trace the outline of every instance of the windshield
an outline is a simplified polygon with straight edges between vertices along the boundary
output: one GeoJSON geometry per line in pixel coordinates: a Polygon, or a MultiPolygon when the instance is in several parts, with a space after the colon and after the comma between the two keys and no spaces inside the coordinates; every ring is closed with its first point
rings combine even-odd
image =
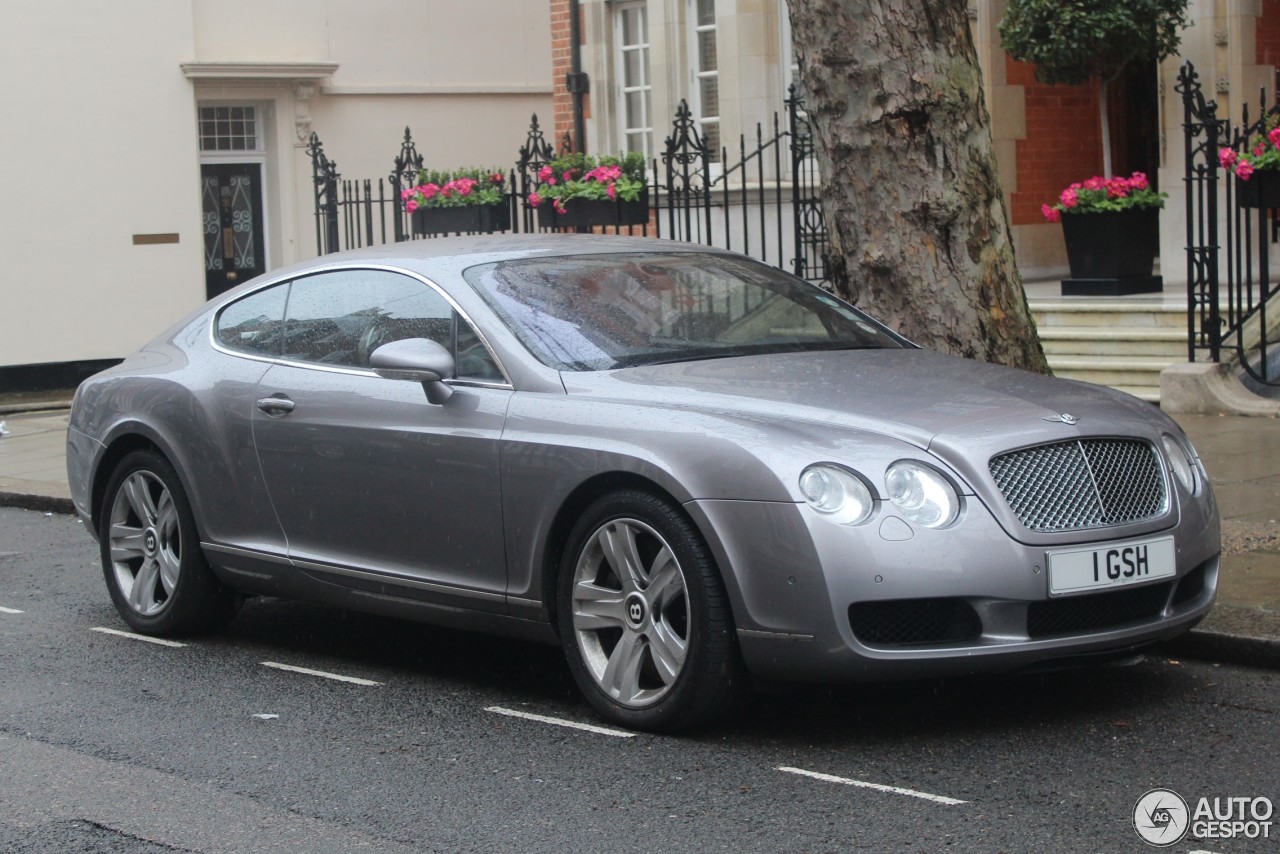
{"type": "Polygon", "coordinates": [[[590,371],[733,356],[805,351],[900,348],[905,344],[874,321],[819,288],[764,264],[732,256],[672,253],[629,253],[604,255],[530,258],[476,266],[463,273],[466,279],[542,363],[562,371],[590,371]]]}

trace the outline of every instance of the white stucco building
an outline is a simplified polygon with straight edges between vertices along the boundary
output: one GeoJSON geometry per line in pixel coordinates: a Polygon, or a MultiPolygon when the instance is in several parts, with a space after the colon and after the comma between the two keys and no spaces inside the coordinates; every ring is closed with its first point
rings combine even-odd
{"type": "Polygon", "coordinates": [[[312,177],[305,139],[314,129],[345,177],[387,177],[406,125],[411,126],[421,154],[443,168],[512,163],[532,114],[551,111],[550,25],[545,4],[516,0],[124,0],[104,4],[77,0],[9,0],[0,29],[0,63],[5,81],[0,102],[11,123],[3,143],[0,178],[8,202],[0,207],[0,228],[8,252],[0,299],[0,391],[34,386],[68,387],[102,360],[117,360],[206,299],[206,294],[316,253],[312,177]]]}

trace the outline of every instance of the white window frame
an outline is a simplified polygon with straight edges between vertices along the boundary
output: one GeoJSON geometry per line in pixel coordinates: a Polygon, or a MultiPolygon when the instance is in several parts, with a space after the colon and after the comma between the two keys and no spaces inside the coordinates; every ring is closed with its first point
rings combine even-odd
{"type": "Polygon", "coordinates": [[[719,69],[719,33],[716,19],[709,25],[698,24],[698,0],[688,0],[686,8],[687,20],[689,66],[691,83],[690,98],[693,108],[694,117],[705,142],[707,126],[711,124],[715,128],[717,141],[714,146],[709,145],[709,161],[716,166],[720,166],[722,140],[720,136],[720,113],[710,116],[705,114],[705,107],[702,97],[702,80],[715,79],[718,85],[720,80],[719,69]],[[716,70],[705,70],[700,67],[699,34],[709,32],[715,35],[717,51],[716,70]]]}
{"type": "Polygon", "coordinates": [[[652,83],[650,62],[651,46],[647,0],[630,0],[613,4],[613,16],[617,90],[616,105],[620,150],[629,152],[632,135],[640,134],[643,141],[642,152],[648,162],[653,156],[652,83]],[[624,12],[638,10],[643,31],[641,42],[631,45],[625,44],[623,22],[624,12]],[[628,86],[626,80],[626,60],[628,52],[640,52],[642,56],[640,67],[643,80],[639,85],[628,86]],[[627,119],[627,95],[641,93],[642,126],[629,126],[627,119]]]}

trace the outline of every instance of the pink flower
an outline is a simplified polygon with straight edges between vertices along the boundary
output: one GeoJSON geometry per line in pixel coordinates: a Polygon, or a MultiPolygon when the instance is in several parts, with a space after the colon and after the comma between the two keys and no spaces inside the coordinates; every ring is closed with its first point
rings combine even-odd
{"type": "Polygon", "coordinates": [[[611,200],[616,200],[617,193],[616,190],[616,185],[613,183],[609,183],[607,187],[606,192],[608,196],[611,200]]]}
{"type": "Polygon", "coordinates": [[[1068,188],[1061,193],[1060,200],[1063,206],[1069,209],[1075,207],[1078,203],[1077,194],[1075,190],[1068,188]]]}
{"type": "Polygon", "coordinates": [[[416,188],[409,188],[401,191],[400,198],[401,196],[402,201],[407,201],[414,193],[416,188]]]}
{"type": "Polygon", "coordinates": [[[1252,150],[1253,155],[1260,156],[1264,154],[1266,150],[1264,142],[1259,141],[1252,150]]]}
{"type": "Polygon", "coordinates": [[[1131,176],[1128,182],[1131,189],[1136,190],[1145,190],[1149,188],[1148,176],[1144,173],[1135,171],[1131,176]]]}
{"type": "Polygon", "coordinates": [[[1236,163],[1235,173],[1238,178],[1243,181],[1247,181],[1254,171],[1253,165],[1246,160],[1241,159],[1236,163]]]}
{"type": "Polygon", "coordinates": [[[469,195],[473,190],[477,183],[474,179],[466,178],[458,178],[446,185],[445,190],[463,196],[469,195]]]}
{"type": "Polygon", "coordinates": [[[528,197],[530,206],[536,208],[541,204],[542,198],[537,192],[531,192],[528,197]]]}
{"type": "Polygon", "coordinates": [[[1100,176],[1094,176],[1083,182],[1083,189],[1090,190],[1101,190],[1105,188],[1105,182],[1100,176]]]}
{"type": "Polygon", "coordinates": [[[504,176],[500,173],[494,173],[490,175],[489,179],[491,183],[497,185],[501,185],[504,180],[504,176]]]}
{"type": "Polygon", "coordinates": [[[436,194],[440,192],[440,187],[433,183],[428,183],[417,188],[417,189],[427,201],[433,198],[436,194]]]}
{"type": "Polygon", "coordinates": [[[1271,130],[1268,134],[1268,138],[1274,147],[1280,148],[1280,127],[1271,130]]]}
{"type": "Polygon", "coordinates": [[[1115,199],[1127,197],[1130,188],[1129,180],[1119,177],[1114,177],[1106,181],[1106,185],[1107,195],[1109,199],[1115,199]]]}
{"type": "Polygon", "coordinates": [[[539,181],[546,182],[550,181],[554,173],[552,169],[548,164],[538,171],[538,176],[539,181]]]}
{"type": "Polygon", "coordinates": [[[419,203],[415,199],[411,199],[406,202],[405,206],[407,211],[411,213],[415,211],[419,208],[419,203]]]}
{"type": "Polygon", "coordinates": [[[553,207],[557,213],[563,214],[567,213],[566,209],[564,205],[561,200],[557,198],[553,200],[553,207]]]}
{"type": "Polygon", "coordinates": [[[1237,159],[1237,153],[1234,148],[1224,147],[1219,150],[1219,161],[1222,168],[1226,169],[1230,169],[1237,159]]]}
{"type": "Polygon", "coordinates": [[[1079,191],[1077,190],[1083,189],[1083,184],[1080,182],[1075,182],[1070,185],[1070,189],[1079,191]]]}
{"type": "Polygon", "coordinates": [[[1059,210],[1046,204],[1042,204],[1041,209],[1043,214],[1047,221],[1052,222],[1061,222],[1061,214],[1059,210]]]}

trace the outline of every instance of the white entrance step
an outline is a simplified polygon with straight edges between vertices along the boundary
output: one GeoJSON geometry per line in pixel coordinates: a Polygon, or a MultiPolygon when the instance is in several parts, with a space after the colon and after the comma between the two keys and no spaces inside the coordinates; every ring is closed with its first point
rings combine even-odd
{"type": "Polygon", "coordinates": [[[1033,300],[1030,304],[1050,366],[1057,376],[1110,386],[1158,404],[1160,397],[1160,372],[1170,365],[1187,361],[1186,308],[1157,299],[1135,299],[1129,300],[1099,301],[1085,299],[1033,300]]]}

